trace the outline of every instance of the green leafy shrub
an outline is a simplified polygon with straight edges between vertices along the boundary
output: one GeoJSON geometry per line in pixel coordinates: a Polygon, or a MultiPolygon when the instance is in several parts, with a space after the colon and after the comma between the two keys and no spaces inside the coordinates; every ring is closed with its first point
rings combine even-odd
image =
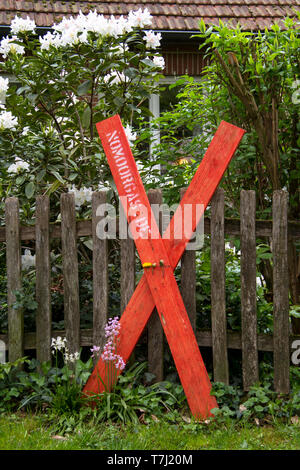
{"type": "Polygon", "coordinates": [[[246,421],[258,420],[262,422],[271,422],[277,419],[283,419],[288,421],[295,416],[300,416],[300,395],[299,378],[300,374],[298,368],[292,366],[291,371],[291,391],[289,395],[281,395],[273,390],[270,380],[270,376],[261,384],[253,385],[247,394],[237,387],[228,386],[222,383],[213,383],[212,394],[216,396],[219,408],[212,410],[217,420],[222,421],[229,418],[246,421]]]}
{"type": "Polygon", "coordinates": [[[79,359],[76,361],[75,368],[71,370],[68,365],[64,364],[61,368],[52,366],[50,362],[39,363],[36,359],[23,358],[12,363],[0,364],[0,397],[1,401],[0,408],[2,412],[6,410],[29,409],[41,409],[47,407],[53,406],[57,412],[78,411],[81,402],[82,388],[86,382],[92,370],[92,358],[85,362],[79,359]],[[19,367],[23,365],[23,370],[19,367]]]}
{"type": "Polygon", "coordinates": [[[153,420],[157,420],[168,413],[170,419],[174,418],[172,412],[176,409],[182,408],[186,402],[183,390],[181,385],[164,382],[158,383],[148,386],[143,385],[142,381],[147,364],[143,363],[141,364],[135,364],[119,377],[119,379],[112,392],[106,392],[91,397],[92,402],[96,404],[97,408],[97,416],[100,421],[105,421],[120,422],[126,424],[130,422],[137,423],[140,421],[146,423],[153,420]]]}

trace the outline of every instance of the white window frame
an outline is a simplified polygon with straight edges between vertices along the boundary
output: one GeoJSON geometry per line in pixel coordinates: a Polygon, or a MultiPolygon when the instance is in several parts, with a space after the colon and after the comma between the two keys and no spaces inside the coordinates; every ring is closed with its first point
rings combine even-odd
{"type": "MultiPolygon", "coordinates": [[[[160,114],[160,93],[154,94],[156,93],[150,95],[149,102],[149,109],[153,116],[150,117],[150,128],[151,126],[151,121],[155,120],[155,119],[159,118],[160,114]]],[[[153,132],[153,137],[150,144],[150,160],[154,161],[153,152],[154,147],[160,144],[160,133],[159,128],[153,132]]],[[[173,75],[174,76],[169,75],[159,80],[158,87],[159,90],[160,85],[169,85],[175,83],[180,77],[173,75]]],[[[194,76],[194,81],[200,81],[204,79],[198,76],[194,76]]],[[[156,167],[160,169],[160,164],[156,167]]]]}

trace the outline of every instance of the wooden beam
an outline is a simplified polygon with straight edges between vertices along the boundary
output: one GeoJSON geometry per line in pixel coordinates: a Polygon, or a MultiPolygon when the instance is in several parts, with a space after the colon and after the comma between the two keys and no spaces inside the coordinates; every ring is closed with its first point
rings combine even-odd
{"type": "Polygon", "coordinates": [[[215,382],[223,382],[229,385],[229,374],[227,350],[226,321],[225,278],[225,251],[224,228],[224,189],[218,188],[213,197],[211,203],[211,312],[213,351],[213,368],[214,372],[213,376],[215,382]]]}
{"type": "Polygon", "coordinates": [[[100,239],[97,235],[97,225],[104,216],[97,216],[97,210],[100,205],[107,202],[107,191],[102,191],[92,193],[92,229],[93,251],[93,340],[92,344],[100,347],[100,353],[102,351],[106,341],[104,328],[108,318],[108,279],[109,275],[108,268],[108,239],[100,239]]]}
{"type": "Polygon", "coordinates": [[[78,261],[77,248],[75,200],[73,193],[63,193],[61,196],[61,209],[62,247],[63,269],[64,295],[64,316],[66,332],[66,336],[70,353],[74,353],[79,351],[80,339],[80,318],[79,295],[78,261]]]}
{"type": "MultiPolygon", "coordinates": [[[[227,329],[227,346],[229,350],[242,350],[242,339],[241,332],[234,332],[227,329]]],[[[265,352],[272,352],[274,348],[273,343],[273,335],[265,334],[258,334],[258,350],[265,352]]],[[[196,334],[197,342],[200,347],[212,348],[212,335],[211,330],[198,330],[196,334]]],[[[88,347],[93,345],[93,329],[80,329],[80,346],[84,346],[88,347]]],[[[24,334],[24,349],[29,350],[36,349],[36,332],[29,332],[24,334]]],[[[50,336],[55,338],[59,336],[63,337],[67,335],[65,330],[53,330],[50,336]]],[[[292,348],[292,342],[300,340],[300,336],[295,335],[291,335],[288,342],[290,353],[294,351],[292,348]]],[[[8,350],[8,334],[1,334],[0,339],[6,344],[6,350],[8,350]]]]}
{"type": "Polygon", "coordinates": [[[37,359],[41,362],[47,361],[51,359],[51,294],[50,290],[51,280],[50,251],[49,225],[50,209],[49,196],[38,196],[36,202],[36,223],[35,227],[36,231],[36,300],[38,305],[37,309],[36,320],[37,348],[37,359]]]}
{"type": "Polygon", "coordinates": [[[289,286],[288,263],[288,228],[287,224],[288,202],[288,193],[282,190],[278,190],[273,192],[273,236],[272,241],[273,263],[273,308],[274,324],[273,328],[274,334],[274,386],[276,391],[280,393],[289,393],[290,384],[289,379],[290,354],[289,341],[289,286]]]}
{"type": "Polygon", "coordinates": [[[9,356],[9,361],[12,362],[20,358],[24,355],[23,341],[24,325],[23,308],[14,308],[14,304],[16,300],[15,291],[20,290],[22,286],[21,275],[21,259],[20,238],[19,215],[19,203],[18,198],[12,197],[5,200],[6,244],[7,295],[8,311],[8,334],[9,356]]]}
{"type": "Polygon", "coordinates": [[[242,336],[242,352],[243,386],[245,391],[249,390],[251,386],[258,382],[259,378],[257,339],[256,279],[256,244],[255,225],[256,203],[255,191],[248,191],[242,190],[240,198],[241,236],[241,314],[242,336]]]}
{"type": "MultiPolygon", "coordinates": [[[[272,220],[256,220],[256,237],[272,237],[272,220]]],[[[240,235],[240,220],[238,219],[224,218],[224,229],[225,235],[238,236],[240,235]]],[[[92,236],[92,220],[80,220],[76,222],[76,229],[77,237],[86,236],[92,236]]],[[[35,240],[35,228],[31,226],[24,226],[20,225],[20,239],[23,241],[35,240]]],[[[289,221],[288,223],[289,237],[296,240],[300,238],[300,221],[289,221]]],[[[50,239],[61,239],[61,223],[50,223],[49,227],[50,233],[50,239]]],[[[204,222],[204,234],[210,234],[210,218],[205,217],[204,222]]],[[[5,227],[1,226],[0,229],[0,242],[5,242],[5,227]]],[[[116,223],[117,234],[118,232],[118,217],[116,223]]]]}
{"type": "MultiPolygon", "coordinates": [[[[150,318],[147,326],[148,340],[148,371],[155,375],[155,382],[161,382],[164,378],[164,335],[163,330],[156,308],[155,308],[150,318]]],[[[153,189],[148,191],[148,198],[150,203],[154,208],[153,213],[161,233],[162,225],[161,214],[156,210],[162,203],[162,193],[160,189],[153,189]]]]}

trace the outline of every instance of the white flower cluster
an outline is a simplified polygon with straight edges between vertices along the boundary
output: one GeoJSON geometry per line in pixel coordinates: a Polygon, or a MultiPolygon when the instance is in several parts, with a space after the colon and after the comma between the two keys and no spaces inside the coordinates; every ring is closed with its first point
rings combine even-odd
{"type": "Polygon", "coordinates": [[[56,338],[52,338],[51,343],[51,347],[54,351],[51,352],[54,354],[56,350],[60,351],[63,349],[65,349],[66,343],[67,342],[66,338],[62,338],[59,336],[55,339],[56,338]]]}
{"type": "Polygon", "coordinates": [[[77,189],[74,184],[69,190],[69,192],[74,193],[75,199],[75,205],[77,209],[81,207],[84,203],[91,202],[92,192],[93,192],[92,188],[88,188],[84,187],[80,189],[77,189]]]}
{"type": "Polygon", "coordinates": [[[0,114],[0,130],[11,129],[11,130],[15,130],[17,125],[18,125],[18,119],[12,115],[13,114],[9,111],[7,111],[3,108],[2,107],[0,114]]]}
{"type": "Polygon", "coordinates": [[[137,134],[133,132],[131,127],[128,123],[125,128],[124,128],[126,136],[128,140],[130,145],[136,140],[137,136],[137,134]]]}
{"type": "Polygon", "coordinates": [[[13,35],[11,38],[7,37],[5,37],[1,40],[0,45],[0,54],[2,54],[4,59],[5,58],[7,57],[9,53],[19,54],[23,55],[25,52],[25,47],[19,44],[16,44],[16,41],[20,42],[16,35],[13,35]]]}
{"type": "Polygon", "coordinates": [[[165,67],[165,62],[163,57],[159,56],[154,56],[153,61],[153,62],[155,65],[157,67],[163,70],[165,67]]]}
{"type": "MultiPolygon", "coordinates": [[[[151,25],[152,17],[148,10],[140,10],[130,12],[127,18],[123,16],[116,18],[112,16],[108,19],[92,10],[89,14],[85,15],[80,11],[77,16],[68,18],[64,17],[61,22],[53,26],[54,32],[49,32],[39,39],[42,50],[48,50],[51,46],[55,48],[70,46],[81,43],[88,43],[88,33],[94,33],[100,36],[109,36],[117,38],[128,32],[132,31],[136,28],[143,28],[151,25]]],[[[150,47],[153,43],[155,48],[159,46],[160,36],[153,33],[146,39],[147,43],[147,47],[150,47]]]]}
{"type": "Polygon", "coordinates": [[[144,39],[146,42],[146,47],[149,49],[155,49],[159,47],[160,45],[161,37],[161,33],[156,33],[151,30],[145,32],[144,39]]]}
{"type": "Polygon", "coordinates": [[[67,363],[73,363],[80,358],[80,352],[70,353],[69,352],[67,345],[67,339],[65,338],[61,338],[59,335],[56,339],[52,338],[51,342],[52,354],[54,354],[58,351],[60,351],[63,353],[64,361],[67,363]]]}
{"type": "Polygon", "coordinates": [[[72,363],[73,363],[80,358],[80,354],[79,352],[71,353],[65,352],[64,357],[65,362],[72,363]]]}
{"type": "Polygon", "coordinates": [[[29,164],[21,159],[20,158],[16,158],[15,163],[9,166],[7,171],[9,172],[7,173],[12,173],[17,174],[23,171],[27,171],[29,168],[29,164]]]}
{"type": "Polygon", "coordinates": [[[50,46],[57,48],[61,46],[61,39],[59,35],[54,34],[49,31],[44,36],[40,36],[39,39],[41,46],[41,50],[49,50],[50,46]]]}
{"type": "Polygon", "coordinates": [[[16,35],[20,33],[27,32],[35,32],[35,26],[36,28],[35,22],[28,17],[28,15],[26,19],[16,16],[15,17],[11,23],[11,32],[16,35]]]}
{"type": "Polygon", "coordinates": [[[106,83],[110,83],[111,85],[115,84],[126,83],[126,79],[125,75],[121,72],[115,71],[110,72],[112,73],[106,74],[103,78],[104,82],[106,83]]]}
{"type": "Polygon", "coordinates": [[[98,184],[98,186],[97,190],[100,191],[107,191],[109,190],[109,186],[107,182],[102,182],[98,184]]]}
{"type": "Polygon", "coordinates": [[[129,50],[129,46],[126,44],[122,43],[122,44],[117,45],[111,49],[111,57],[115,56],[119,56],[124,54],[124,52],[128,52],[129,50]]]}
{"type": "Polygon", "coordinates": [[[6,94],[8,90],[9,83],[9,79],[4,77],[0,76],[0,99],[3,100],[5,99],[6,94]]]}
{"type": "Polygon", "coordinates": [[[23,271],[24,270],[26,270],[30,268],[35,266],[36,262],[36,257],[35,255],[31,255],[31,251],[28,249],[26,249],[24,255],[21,256],[21,262],[23,271]]]}
{"type": "Polygon", "coordinates": [[[21,134],[23,136],[27,136],[30,130],[30,127],[29,126],[25,126],[22,131],[21,134]]]}
{"type": "Polygon", "coordinates": [[[136,11],[130,11],[128,17],[128,24],[130,25],[130,29],[135,28],[133,27],[138,27],[142,28],[146,26],[150,26],[152,23],[152,17],[148,9],[144,10],[140,9],[136,11]]]}

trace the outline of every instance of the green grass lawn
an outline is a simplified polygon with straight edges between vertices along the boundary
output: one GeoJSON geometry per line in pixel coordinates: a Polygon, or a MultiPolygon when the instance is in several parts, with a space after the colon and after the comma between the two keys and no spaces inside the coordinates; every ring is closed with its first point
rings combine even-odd
{"type": "Polygon", "coordinates": [[[77,424],[70,417],[70,423],[66,422],[63,433],[58,431],[57,423],[49,421],[44,415],[17,414],[0,416],[0,450],[83,450],[87,449],[106,450],[214,450],[236,450],[240,449],[253,450],[300,450],[300,423],[283,424],[278,422],[270,426],[259,427],[252,423],[238,424],[230,420],[225,424],[211,424],[207,425],[191,424],[171,425],[164,422],[156,422],[150,425],[120,426],[90,422],[77,424]],[[59,434],[63,439],[53,438],[59,434]]]}

